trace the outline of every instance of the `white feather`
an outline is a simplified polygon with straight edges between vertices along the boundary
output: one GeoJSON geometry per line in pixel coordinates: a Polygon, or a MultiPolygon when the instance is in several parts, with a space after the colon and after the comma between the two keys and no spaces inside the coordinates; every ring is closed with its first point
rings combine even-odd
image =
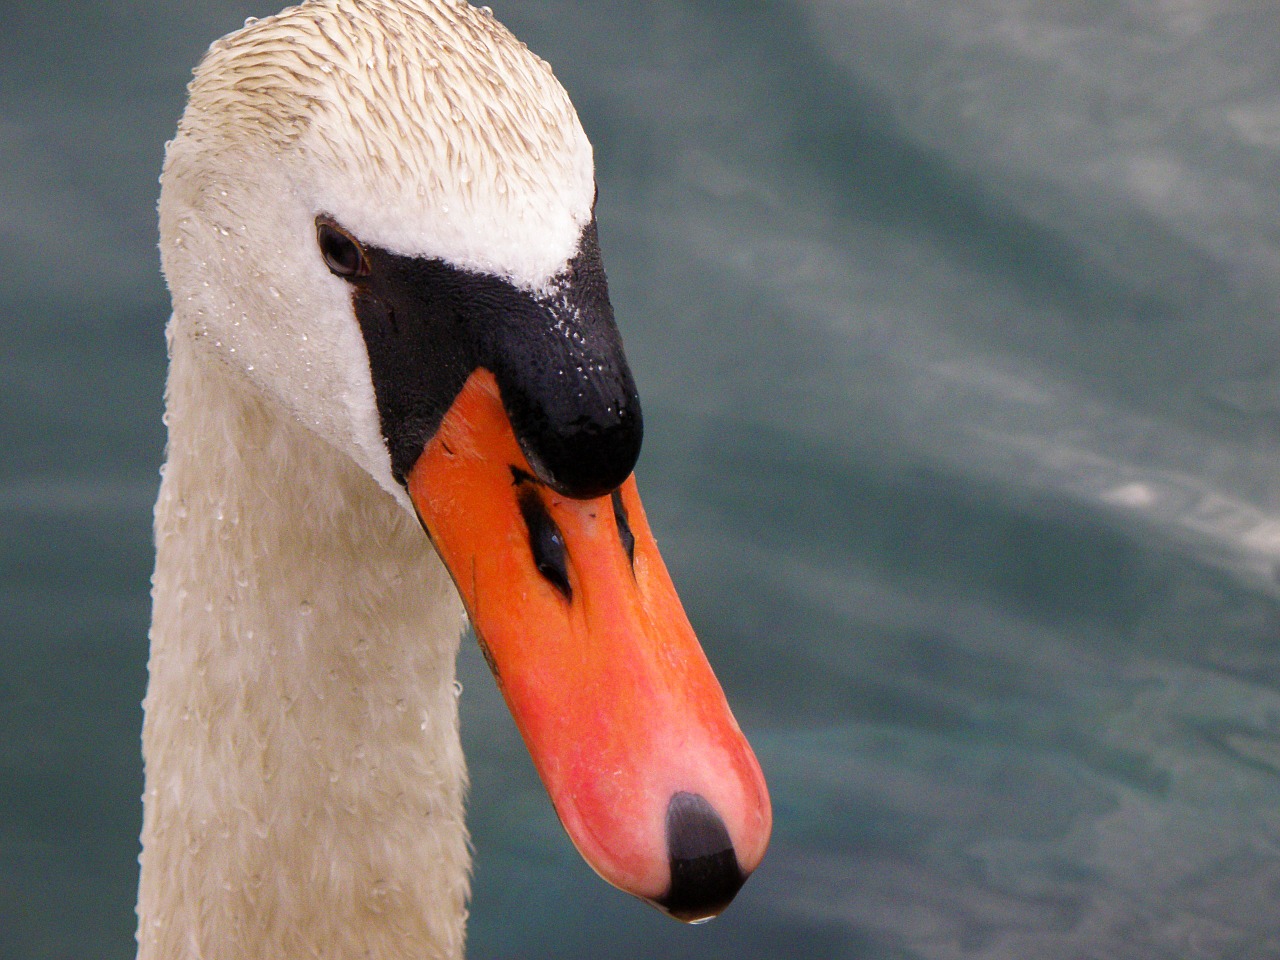
{"type": "Polygon", "coordinates": [[[178,135],[167,151],[160,208],[162,261],[174,300],[167,395],[168,459],[156,512],[157,559],[144,744],[146,773],[138,955],[144,960],[334,957],[450,958],[462,955],[469,863],[463,813],[465,770],[457,735],[454,659],[464,614],[452,586],[392,477],[363,345],[346,284],[328,273],[315,243],[315,216],[328,213],[368,243],[502,276],[527,289],[544,289],[573,255],[593,201],[592,153],[571,106],[546,66],[485,13],[443,0],[315,0],[256,23],[215,44],[196,72],[178,135]]]}

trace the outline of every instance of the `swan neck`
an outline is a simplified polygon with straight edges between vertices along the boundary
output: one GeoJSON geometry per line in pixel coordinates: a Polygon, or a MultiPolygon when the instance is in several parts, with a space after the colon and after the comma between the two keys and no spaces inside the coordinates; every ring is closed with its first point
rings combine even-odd
{"type": "Polygon", "coordinates": [[[143,743],[146,771],[139,907],[139,959],[349,956],[460,958],[469,866],[462,806],[466,772],[458,739],[454,663],[463,612],[448,577],[413,518],[364,471],[258,393],[196,338],[173,335],[166,405],[170,444],[155,516],[157,558],[143,743]]]}

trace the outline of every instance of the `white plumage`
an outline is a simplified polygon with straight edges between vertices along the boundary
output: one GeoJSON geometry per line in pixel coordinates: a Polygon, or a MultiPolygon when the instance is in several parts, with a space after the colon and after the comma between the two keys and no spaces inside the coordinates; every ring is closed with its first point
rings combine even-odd
{"type": "Polygon", "coordinates": [[[457,957],[463,950],[469,860],[462,808],[466,772],[458,738],[453,663],[464,613],[449,579],[408,510],[404,489],[393,480],[349,291],[316,254],[314,217],[328,213],[378,247],[496,274],[530,290],[544,287],[572,256],[593,202],[592,153],[568,99],[547,67],[486,13],[446,0],[315,0],[250,25],[216,44],[196,72],[186,113],[166,156],[160,212],[163,265],[173,295],[166,414],[171,439],[156,515],[157,560],[144,743],[146,778],[138,952],[142,960],[457,957]]]}

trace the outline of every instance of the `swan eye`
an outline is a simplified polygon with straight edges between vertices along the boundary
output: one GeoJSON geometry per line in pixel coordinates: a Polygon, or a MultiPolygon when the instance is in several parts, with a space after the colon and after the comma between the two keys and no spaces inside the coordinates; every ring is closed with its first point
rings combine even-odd
{"type": "Polygon", "coordinates": [[[334,275],[347,279],[369,274],[368,262],[359,242],[328,220],[317,220],[317,236],[320,250],[327,266],[334,275]]]}

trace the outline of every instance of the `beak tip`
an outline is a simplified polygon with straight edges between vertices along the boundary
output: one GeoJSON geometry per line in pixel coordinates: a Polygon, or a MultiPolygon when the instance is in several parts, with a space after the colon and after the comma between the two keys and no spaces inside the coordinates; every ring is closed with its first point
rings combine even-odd
{"type": "Polygon", "coordinates": [[[741,869],[732,841],[721,817],[706,799],[695,793],[679,792],[672,797],[667,810],[667,841],[671,879],[667,893],[654,901],[655,905],[677,919],[690,923],[700,923],[719,915],[735,897],[749,875],[741,869]]]}

